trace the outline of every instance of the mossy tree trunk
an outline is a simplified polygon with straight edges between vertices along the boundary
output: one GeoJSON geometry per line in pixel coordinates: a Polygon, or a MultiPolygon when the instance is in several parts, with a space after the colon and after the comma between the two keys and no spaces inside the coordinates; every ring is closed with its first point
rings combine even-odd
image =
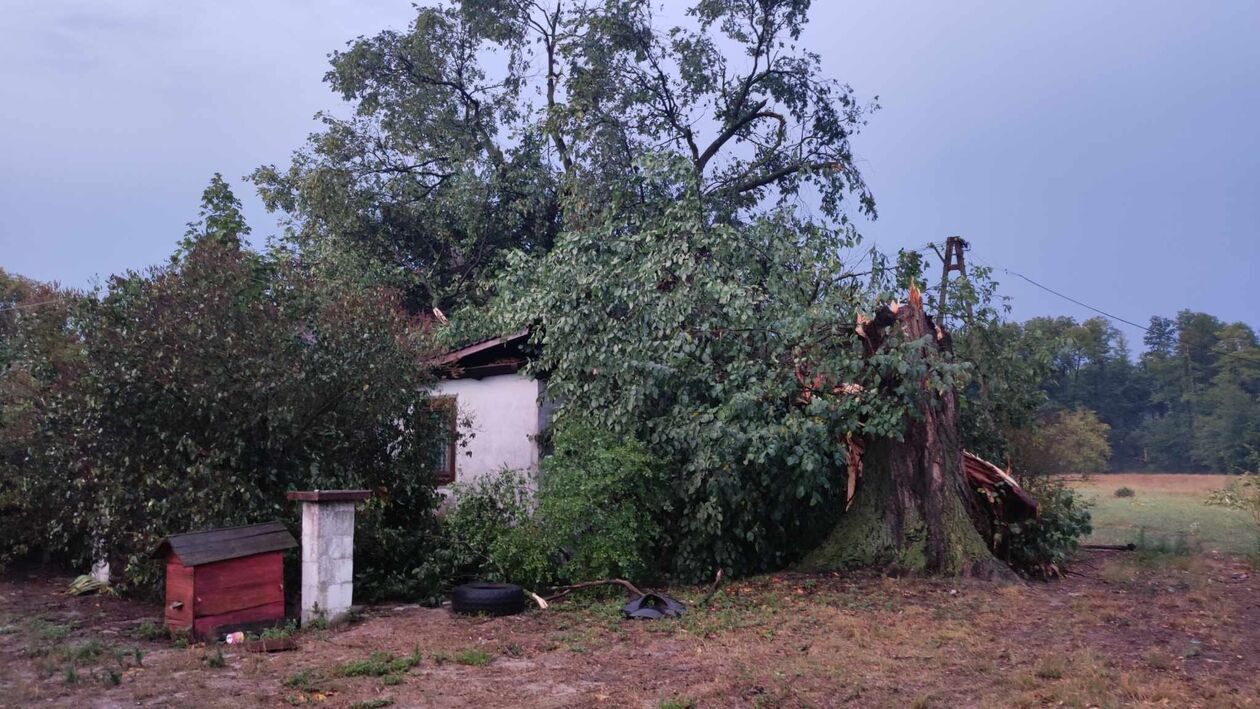
{"type": "MultiPolygon", "coordinates": [[[[876,567],[895,572],[1009,577],[1013,573],[992,554],[973,523],[975,500],[965,480],[956,393],[951,390],[940,394],[923,385],[915,416],[907,416],[902,440],[878,439],[866,442],[861,480],[852,503],[825,541],[800,564],[806,570],[876,567]]],[[[896,310],[890,327],[899,328],[907,341],[930,335],[928,348],[948,347],[948,338],[926,317],[915,297],[911,304],[896,310]]],[[[878,340],[878,332],[867,335],[878,340]]]]}

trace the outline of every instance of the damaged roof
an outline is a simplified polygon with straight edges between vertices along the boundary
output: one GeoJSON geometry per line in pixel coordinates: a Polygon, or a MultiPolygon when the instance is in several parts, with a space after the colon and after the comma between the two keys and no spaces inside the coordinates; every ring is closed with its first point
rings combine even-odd
{"type": "Polygon", "coordinates": [[[529,360],[524,347],[531,331],[527,328],[508,335],[488,338],[451,350],[431,360],[431,364],[442,370],[446,379],[478,378],[502,374],[515,373],[529,360]]]}

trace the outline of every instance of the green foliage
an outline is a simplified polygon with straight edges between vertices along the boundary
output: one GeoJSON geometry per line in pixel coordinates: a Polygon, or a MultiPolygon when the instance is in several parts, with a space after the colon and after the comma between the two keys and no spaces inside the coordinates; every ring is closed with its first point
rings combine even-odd
{"type": "Polygon", "coordinates": [[[1048,578],[1062,575],[1079,545],[1079,540],[1092,532],[1091,517],[1088,507],[1081,499],[1079,494],[1059,481],[1047,478],[1034,478],[1025,482],[1025,488],[1038,500],[1039,510],[1036,517],[1022,523],[1008,525],[1007,530],[1000,530],[994,538],[1001,556],[1017,571],[1028,576],[1048,578]]]}
{"type": "Polygon", "coordinates": [[[1136,493],[1133,489],[1127,486],[1123,486],[1115,490],[1114,496],[1120,498],[1134,497],[1136,493]]]}
{"type": "Polygon", "coordinates": [[[284,679],[282,685],[287,688],[308,689],[314,686],[317,676],[309,669],[304,669],[284,679]]]}
{"type": "Polygon", "coordinates": [[[368,488],[379,494],[360,511],[356,539],[356,590],[365,599],[413,590],[408,572],[431,538],[433,496],[431,414],[416,403],[431,380],[423,365],[427,347],[416,338],[395,292],[316,278],[299,260],[281,250],[257,254],[222,236],[243,232],[231,214],[217,214],[214,205],[234,205],[230,193],[211,185],[202,223],[169,266],[112,277],[99,297],[75,299],[53,331],[63,340],[47,346],[40,330],[18,338],[23,349],[6,373],[6,383],[38,373],[47,386],[4,388],[4,410],[23,412],[17,437],[6,426],[4,444],[19,451],[1,461],[3,505],[19,507],[0,521],[0,537],[23,540],[83,565],[108,552],[115,570],[125,570],[125,586],[153,588],[161,571],[148,557],[160,538],[171,533],[280,519],[297,528],[297,508],[284,498],[290,489],[368,488]],[[64,350],[76,351],[74,363],[40,375],[41,357],[64,350]]]}
{"type": "Polygon", "coordinates": [[[807,18],[808,3],[792,0],[699,2],[680,28],[662,25],[649,2],[584,3],[567,0],[546,6],[527,0],[452,0],[418,8],[410,28],[359,38],[332,55],[326,83],[355,109],[351,117],[320,116],[325,125],[287,167],[263,166],[252,175],[267,206],[292,216],[292,238],[319,269],[406,289],[408,302],[425,310],[435,305],[446,311],[485,300],[485,285],[499,273],[509,252],[544,254],[561,231],[581,221],[588,206],[629,198],[651,213],[688,187],[702,192],[713,217],[733,222],[763,211],[766,205],[807,202],[832,225],[845,225],[841,206],[854,196],[858,210],[874,214],[874,203],[851,156],[850,143],[871,108],[859,104],[850,88],[822,72],[821,57],[796,45],[807,18]],[[686,164],[686,170],[653,182],[636,181],[638,156],[663,150],[686,164]]]}
{"type": "MultiPolygon", "coordinates": [[[[37,550],[48,550],[47,540],[53,530],[55,507],[46,503],[66,481],[52,468],[32,469],[32,456],[56,444],[59,434],[45,425],[56,403],[82,374],[86,362],[76,336],[77,325],[73,317],[82,295],[8,274],[0,268],[0,568],[13,559],[27,557],[37,550]]],[[[73,539],[75,532],[62,529],[62,534],[73,539]]]]}
{"type": "Polygon", "coordinates": [[[211,243],[234,250],[241,248],[244,239],[251,231],[241,211],[241,202],[236,198],[229,185],[219,173],[215,173],[203,193],[199,220],[188,223],[188,229],[173,260],[177,262],[181,255],[186,255],[199,244],[211,243]]]}
{"type": "Polygon", "coordinates": [[[515,583],[531,589],[555,582],[559,551],[545,537],[542,527],[533,515],[533,485],[531,480],[517,471],[506,470],[496,475],[484,477],[470,484],[454,486],[454,508],[443,521],[444,542],[435,555],[416,571],[419,576],[434,581],[460,583],[473,580],[490,580],[515,583]]]}
{"type": "Polygon", "coordinates": [[[554,452],[543,462],[540,488],[535,499],[533,481],[517,471],[507,471],[455,488],[455,506],[443,522],[444,544],[437,556],[417,572],[439,581],[493,580],[516,583],[532,590],[565,581],[573,582],[612,577],[644,578],[660,570],[656,547],[662,533],[662,519],[671,494],[660,463],[641,444],[585,424],[560,425],[553,436],[554,452]]]}
{"type": "Polygon", "coordinates": [[[1012,434],[1012,456],[1017,470],[1036,475],[1073,473],[1084,474],[1105,470],[1111,453],[1107,438],[1108,426],[1100,421],[1094,411],[1082,409],[1048,413],[1034,426],[1012,434]]]}
{"type": "Polygon", "coordinates": [[[484,650],[477,648],[470,648],[457,652],[454,656],[454,661],[458,664],[470,666],[486,666],[492,662],[493,656],[484,650]]]}
{"type": "Polygon", "coordinates": [[[131,633],[134,637],[145,640],[154,641],[169,638],[169,633],[165,626],[158,622],[148,619],[146,619],[137,626],[131,633]]]}
{"type": "Polygon", "coordinates": [[[291,619],[284,623],[284,624],[266,628],[259,632],[256,639],[267,640],[283,640],[291,637],[297,632],[298,628],[296,620],[291,619]]]}
{"type": "Polygon", "coordinates": [[[661,463],[636,441],[622,439],[591,426],[580,424],[564,426],[554,437],[554,452],[543,462],[538,514],[547,538],[567,555],[558,575],[571,582],[607,578],[648,579],[662,568],[658,550],[663,532],[663,523],[673,495],[661,463]]]}
{"type": "Polygon", "coordinates": [[[213,653],[204,655],[202,659],[206,663],[208,667],[218,669],[226,666],[226,659],[222,651],[222,648],[216,646],[213,653]]]}
{"type": "MultiPolygon", "coordinates": [[[[671,572],[690,580],[710,579],[718,566],[740,574],[775,567],[801,551],[802,540],[831,512],[845,453],[839,442],[850,432],[899,436],[908,401],[921,395],[920,381],[937,390],[951,386],[959,368],[945,361],[928,368],[924,343],[892,341],[870,358],[848,325],[857,321],[859,296],[838,254],[852,243],[845,232],[820,228],[779,212],[739,228],[706,223],[697,193],[679,195],[658,217],[643,218],[632,204],[611,203],[601,219],[560,235],[553,250],[540,261],[519,257],[489,312],[493,327],[505,332],[532,323],[542,354],[530,366],[548,375],[548,391],[561,404],[556,418],[579,417],[599,428],[642,441],[665,464],[674,498],[660,555],[672,561],[671,572]],[[828,386],[811,391],[813,381],[846,382],[855,395],[839,394],[828,386]]],[[[648,183],[679,168],[667,161],[643,160],[641,179],[648,183]]]]}
{"type": "Polygon", "coordinates": [[[1248,475],[1232,481],[1223,489],[1209,494],[1205,501],[1207,505],[1227,507],[1242,510],[1250,514],[1257,531],[1260,531],[1260,476],[1254,475],[1248,475]]]}
{"type": "Polygon", "coordinates": [[[338,667],[336,674],[345,677],[360,677],[364,676],[377,677],[404,673],[420,664],[422,657],[418,650],[405,657],[397,658],[387,652],[380,651],[372,653],[368,658],[349,662],[338,667]]]}
{"type": "MultiPolygon", "coordinates": [[[[1069,317],[1035,318],[1019,326],[978,316],[954,336],[960,355],[976,365],[976,376],[963,394],[962,411],[967,447],[990,459],[1015,458],[1039,428],[1033,417],[1044,419],[1064,410],[1089,409],[1106,425],[1113,469],[1146,468],[1169,471],[1206,470],[1239,473],[1260,465],[1260,351],[1254,331],[1243,323],[1225,323],[1207,314],[1183,311],[1174,319],[1153,317],[1145,339],[1148,350],[1134,364],[1125,337],[1102,317],[1079,322],[1069,317]]],[[[987,273],[972,274],[978,296],[983,296],[987,273]]]]}
{"type": "Polygon", "coordinates": [[[1145,339],[1147,349],[1134,364],[1125,337],[1102,317],[1079,322],[1069,317],[1035,318],[1022,325],[978,326],[981,337],[956,336],[961,354],[989,376],[989,386],[1013,384],[1015,394],[1032,391],[1043,397],[1043,406],[1025,396],[1017,396],[1018,405],[1009,407],[1010,397],[990,396],[986,407],[976,391],[969,391],[962,408],[969,447],[994,460],[1017,455],[1015,438],[1037,432],[1028,415],[1044,418],[1057,412],[1084,408],[1096,412],[1099,421],[1108,426],[1107,440],[1112,452],[1111,469],[1143,468],[1166,471],[1243,472],[1260,468],[1260,345],[1252,328],[1242,323],[1226,323],[1208,314],[1183,311],[1174,319],[1153,317],[1145,339]]]}

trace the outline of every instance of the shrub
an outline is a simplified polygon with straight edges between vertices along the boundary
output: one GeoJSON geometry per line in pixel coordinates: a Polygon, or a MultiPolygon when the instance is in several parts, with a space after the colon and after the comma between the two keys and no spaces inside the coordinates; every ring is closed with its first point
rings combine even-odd
{"type": "Polygon", "coordinates": [[[1254,475],[1246,475],[1233,480],[1222,489],[1211,492],[1204,501],[1205,505],[1227,507],[1252,512],[1256,517],[1257,523],[1260,523],[1260,476],[1254,475]]]}
{"type": "Polygon", "coordinates": [[[356,592],[364,599],[415,592],[414,559],[426,553],[433,536],[432,414],[416,404],[432,377],[421,364],[427,353],[394,292],[321,278],[284,251],[253,252],[241,245],[238,234],[216,229],[235,220],[207,218],[204,233],[193,233],[167,266],[113,277],[98,297],[74,298],[57,323],[15,328],[18,346],[4,346],[8,362],[0,402],[4,417],[22,411],[21,439],[13,443],[14,429],[0,425],[0,541],[14,540],[22,553],[41,549],[85,567],[101,552],[109,552],[114,572],[125,571],[122,587],[155,590],[162,571],[148,556],[160,538],[167,534],[280,519],[296,529],[298,508],[284,499],[286,490],[351,487],[374,489],[379,495],[361,510],[356,532],[356,592]],[[51,373],[42,358],[68,348],[79,354],[51,373]],[[46,382],[37,388],[8,386],[17,375],[46,382]],[[64,344],[44,346],[45,333],[56,333],[64,344]]]}
{"type": "Polygon", "coordinates": [[[451,582],[456,584],[473,580],[490,580],[516,583],[532,589],[554,581],[559,560],[558,553],[551,547],[533,514],[534,492],[530,479],[519,471],[505,470],[500,473],[454,488],[454,508],[442,523],[443,540],[435,555],[417,569],[416,574],[430,584],[451,582]]]}
{"type": "Polygon", "coordinates": [[[1205,501],[1206,505],[1223,506],[1242,510],[1249,513],[1252,518],[1256,531],[1260,533],[1260,476],[1253,474],[1248,474],[1230,482],[1224,489],[1210,493],[1205,501]]]}
{"type": "Polygon", "coordinates": [[[1134,497],[1136,492],[1131,488],[1127,486],[1123,486],[1114,491],[1114,496],[1119,498],[1134,497]]]}
{"type": "Polygon", "coordinates": [[[81,375],[85,361],[74,333],[76,327],[71,317],[82,295],[11,275],[0,269],[0,572],[6,563],[41,551],[57,557],[58,548],[49,549],[48,538],[57,532],[63,542],[81,542],[75,531],[55,526],[59,504],[33,504],[33,501],[61,502],[66,480],[52,470],[32,466],[31,459],[57,441],[56,433],[45,426],[51,403],[81,375]]]}
{"type": "Polygon", "coordinates": [[[661,519],[668,508],[669,494],[660,464],[642,444],[581,423],[559,426],[554,436],[554,453],[544,460],[536,502],[532,482],[520,472],[508,471],[455,489],[455,508],[443,522],[444,542],[442,552],[416,572],[430,583],[449,580],[456,583],[476,579],[506,581],[534,589],[561,582],[614,577],[642,578],[654,574],[662,565],[652,555],[662,533],[661,519]]]}
{"type": "Polygon", "coordinates": [[[1024,486],[1040,502],[1037,517],[1021,523],[1009,525],[999,536],[999,547],[1006,561],[1021,574],[1034,577],[1049,578],[1062,575],[1071,557],[1078,548],[1080,538],[1092,532],[1090,511],[1077,492],[1055,480],[1034,477],[1024,486]]]}
{"type": "Polygon", "coordinates": [[[1045,416],[1037,425],[1012,433],[1015,467],[1036,474],[1090,473],[1104,470],[1109,462],[1111,450],[1108,438],[1110,427],[1101,421],[1093,410],[1081,408],[1072,410],[1056,411],[1045,416]]]}
{"type": "Polygon", "coordinates": [[[554,437],[554,453],[544,461],[538,511],[549,539],[565,551],[566,558],[559,575],[571,581],[616,578],[641,579],[655,575],[663,564],[654,555],[662,535],[662,518],[669,509],[669,491],[661,462],[636,440],[620,438],[586,424],[564,425],[554,437]]]}

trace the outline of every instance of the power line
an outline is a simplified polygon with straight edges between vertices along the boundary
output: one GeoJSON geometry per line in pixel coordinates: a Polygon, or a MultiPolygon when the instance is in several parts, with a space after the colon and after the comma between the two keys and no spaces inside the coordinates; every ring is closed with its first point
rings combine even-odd
{"type": "MultiPolygon", "coordinates": [[[[1112,314],[1074,298],[1038,282],[1018,272],[1005,268],[998,269],[987,262],[974,256],[974,253],[971,258],[995,270],[1000,270],[1010,275],[1018,277],[1032,285],[1063,299],[1102,315],[1112,320],[1124,323],[1147,333],[1151,332],[1150,328],[1121,317],[1112,314]]],[[[1240,352],[1223,351],[1214,353],[1223,357],[1234,357],[1251,364],[1260,364],[1260,359],[1250,357],[1240,352]]]]}
{"type": "Polygon", "coordinates": [[[1149,333],[1150,328],[1112,314],[1073,298],[1040,283],[1020,273],[1003,268],[1002,271],[1006,273],[1020,278],[1035,286],[1064,299],[1114,320],[1125,323],[1132,326],[1149,333]]]}

